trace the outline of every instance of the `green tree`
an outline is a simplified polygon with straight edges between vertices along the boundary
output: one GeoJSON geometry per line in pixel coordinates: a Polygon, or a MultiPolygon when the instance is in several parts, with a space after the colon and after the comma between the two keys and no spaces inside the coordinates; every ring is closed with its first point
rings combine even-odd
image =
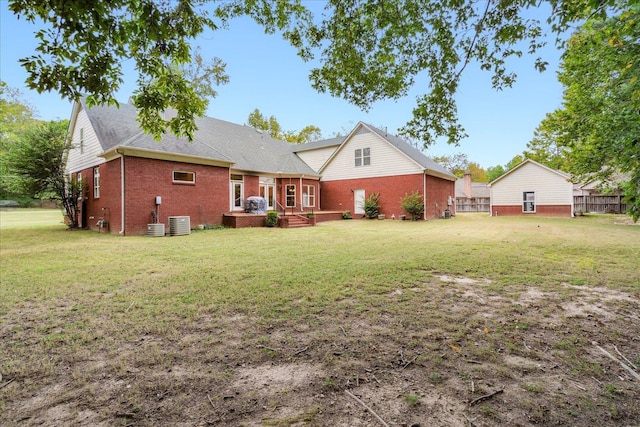
{"type": "Polygon", "coordinates": [[[467,172],[471,173],[471,178],[473,182],[488,182],[485,169],[481,167],[478,163],[474,162],[470,162],[468,165],[467,172]]]}
{"type": "Polygon", "coordinates": [[[34,108],[25,101],[20,91],[10,87],[4,82],[0,80],[0,198],[21,198],[20,190],[16,179],[11,174],[9,168],[9,152],[21,133],[25,131],[28,127],[36,125],[38,122],[35,118],[36,113],[34,108]]]}
{"type": "Polygon", "coordinates": [[[19,184],[23,192],[33,197],[40,197],[53,193],[54,197],[60,200],[70,221],[70,227],[78,227],[78,211],[77,201],[83,190],[82,183],[68,182],[65,173],[66,158],[70,145],[66,137],[68,124],[67,120],[46,122],[31,126],[22,132],[8,153],[10,172],[19,179],[19,184]]]}
{"type": "MultiPolygon", "coordinates": [[[[466,135],[458,120],[455,96],[464,70],[472,63],[491,73],[493,87],[500,89],[511,86],[517,76],[507,68],[507,60],[522,55],[524,50],[534,54],[548,41],[547,26],[553,34],[562,34],[571,24],[582,21],[587,17],[621,10],[615,0],[550,0],[541,4],[550,5],[546,24],[527,15],[541,3],[530,0],[488,1],[481,3],[474,0],[443,1],[405,0],[328,0],[322,13],[314,17],[311,10],[317,3],[294,0],[232,0],[215,5],[205,0],[116,0],[97,2],[82,0],[10,0],[9,6],[13,13],[31,22],[42,21],[46,27],[35,35],[39,41],[35,54],[20,60],[28,73],[28,86],[39,91],[56,91],[72,101],[87,93],[89,104],[116,103],[113,95],[124,81],[119,63],[126,59],[134,61],[139,74],[134,101],[139,110],[143,128],[158,135],[168,128],[175,133],[192,137],[195,128],[194,117],[204,113],[206,102],[181,70],[181,66],[191,61],[191,42],[206,30],[224,27],[234,16],[250,16],[270,33],[278,31],[293,45],[304,60],[318,57],[321,65],[310,73],[311,85],[319,91],[342,97],[365,110],[379,100],[403,98],[415,84],[424,88],[427,92],[417,96],[412,118],[402,130],[403,134],[429,145],[441,135],[454,144],[466,135]],[[166,123],[160,113],[170,107],[176,108],[177,116],[166,123]]],[[[547,64],[539,57],[534,66],[542,71],[547,64]]]]}
{"type": "Polygon", "coordinates": [[[436,156],[431,157],[434,161],[440,164],[459,178],[462,178],[469,167],[469,163],[468,156],[463,153],[455,153],[457,154],[436,156]]]}
{"type": "Polygon", "coordinates": [[[267,118],[256,108],[248,117],[247,123],[256,129],[262,130],[268,132],[271,137],[293,143],[298,144],[302,144],[316,140],[321,139],[321,130],[316,126],[311,125],[304,127],[300,132],[292,131],[287,131],[283,130],[280,124],[273,115],[267,118]]]}
{"type": "Polygon", "coordinates": [[[566,171],[570,169],[571,160],[570,153],[564,142],[562,140],[563,136],[558,133],[559,125],[558,120],[562,120],[558,111],[547,115],[535,131],[534,137],[527,145],[527,149],[523,153],[525,158],[534,160],[540,163],[555,169],[566,171]]]}
{"type": "Polygon", "coordinates": [[[506,169],[501,165],[495,165],[497,166],[492,166],[487,168],[486,173],[487,182],[491,182],[506,173],[506,169]]]}
{"type": "MultiPolygon", "coordinates": [[[[19,60],[28,74],[26,82],[29,87],[40,92],[55,91],[67,99],[76,101],[86,94],[88,105],[105,104],[118,105],[114,95],[123,82],[121,62],[133,59],[138,75],[138,87],[132,98],[139,111],[139,120],[143,128],[158,137],[168,129],[175,134],[193,138],[196,116],[202,116],[206,109],[209,90],[202,92],[202,81],[189,75],[189,71],[198,70],[198,58],[193,58],[190,43],[207,28],[217,28],[205,8],[203,0],[158,1],[150,0],[117,0],[90,2],[83,0],[56,0],[45,2],[38,0],[10,0],[9,7],[14,14],[32,23],[41,22],[44,27],[35,34],[38,44],[35,54],[19,60]],[[164,118],[163,111],[174,108],[176,115],[168,120],[164,118]],[[192,69],[187,65],[196,62],[192,69]]],[[[206,80],[224,80],[222,62],[214,60],[213,64],[201,66],[200,71],[211,72],[214,77],[206,80]]]]}
{"type": "Polygon", "coordinates": [[[555,144],[568,152],[570,159],[569,170],[576,182],[587,182],[592,180],[609,181],[615,174],[629,177],[622,189],[631,215],[636,221],[640,216],[640,6],[632,6],[612,19],[590,19],[570,39],[562,61],[559,79],[565,88],[562,108],[548,115],[538,128],[538,132],[544,140],[555,144]]]}
{"type": "Polygon", "coordinates": [[[526,160],[524,154],[517,154],[507,163],[505,167],[507,172],[517,166],[525,160],[526,160]]]}

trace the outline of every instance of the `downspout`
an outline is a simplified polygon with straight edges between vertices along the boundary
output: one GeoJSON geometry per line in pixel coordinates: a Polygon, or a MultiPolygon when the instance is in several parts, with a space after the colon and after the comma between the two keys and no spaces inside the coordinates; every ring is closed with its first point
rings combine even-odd
{"type": "Polygon", "coordinates": [[[121,229],[119,232],[120,235],[124,235],[125,227],[125,178],[124,174],[125,170],[124,165],[124,154],[119,152],[116,148],[116,153],[120,155],[121,163],[121,229]]]}
{"type": "Polygon", "coordinates": [[[492,188],[489,183],[490,197],[490,203],[489,201],[490,209],[490,217],[493,217],[493,188],[492,188]]]}
{"type": "Polygon", "coordinates": [[[423,218],[425,220],[427,220],[427,202],[426,183],[427,178],[426,169],[425,172],[423,176],[423,196],[424,194],[423,201],[423,211],[424,209],[423,218]]]}

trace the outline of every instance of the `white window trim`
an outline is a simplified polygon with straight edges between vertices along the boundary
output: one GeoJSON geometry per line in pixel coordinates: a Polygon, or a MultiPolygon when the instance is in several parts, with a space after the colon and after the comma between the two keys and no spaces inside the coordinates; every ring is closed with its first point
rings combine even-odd
{"type": "Polygon", "coordinates": [[[355,149],[354,154],[354,163],[355,167],[371,166],[371,152],[370,147],[361,148],[355,149]],[[368,150],[368,155],[365,155],[365,150],[368,150]]]}
{"type": "Polygon", "coordinates": [[[100,198],[100,171],[99,167],[94,167],[93,173],[94,189],[93,193],[93,197],[97,199],[100,198]]]}
{"type": "Polygon", "coordinates": [[[527,214],[531,214],[536,213],[537,207],[536,196],[536,192],[534,191],[523,191],[522,208],[522,212],[527,214]],[[525,203],[533,203],[533,210],[525,210],[525,203]],[[533,194],[533,200],[526,200],[525,198],[527,194],[533,194]]]}
{"type": "Polygon", "coordinates": [[[303,188],[303,207],[315,207],[315,186],[313,185],[304,185],[303,188]],[[308,201],[312,200],[313,202],[311,203],[308,201]]]}
{"type": "Polygon", "coordinates": [[[296,185],[294,184],[286,184],[285,191],[285,202],[286,208],[294,208],[296,205],[296,185]],[[289,195],[288,187],[293,187],[293,192],[292,196],[289,195]],[[291,196],[292,198],[293,196],[293,205],[288,204],[291,196]]]}
{"type": "Polygon", "coordinates": [[[172,171],[172,183],[177,184],[182,184],[195,185],[196,181],[196,174],[195,172],[185,171],[181,171],[175,170],[177,171],[172,171]],[[191,175],[193,179],[192,180],[188,180],[176,179],[176,173],[181,174],[191,174],[191,175]]]}
{"type": "Polygon", "coordinates": [[[244,210],[244,176],[234,174],[230,174],[230,203],[232,211],[239,211],[244,210]],[[236,202],[235,193],[236,185],[238,185],[240,189],[239,205],[237,207],[236,202]],[[234,179],[233,176],[240,176],[242,179],[234,179]]]}

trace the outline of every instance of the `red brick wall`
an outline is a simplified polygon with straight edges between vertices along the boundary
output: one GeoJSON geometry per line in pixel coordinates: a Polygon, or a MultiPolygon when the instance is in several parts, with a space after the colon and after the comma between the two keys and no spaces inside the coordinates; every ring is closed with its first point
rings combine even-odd
{"type": "Polygon", "coordinates": [[[227,168],[131,157],[125,157],[125,186],[126,202],[125,235],[144,235],[147,231],[147,224],[152,222],[151,212],[156,210],[155,199],[157,195],[163,198],[158,210],[158,221],[165,224],[168,231],[168,216],[190,216],[191,227],[195,228],[198,224],[218,225],[222,224],[223,214],[229,211],[229,173],[227,168]],[[176,184],[172,182],[172,171],[196,172],[196,184],[176,184]]]}
{"type": "Polygon", "coordinates": [[[248,197],[255,196],[259,196],[259,177],[252,175],[244,175],[243,181],[244,187],[244,197],[245,201],[248,197]]]}
{"type": "MultiPolygon", "coordinates": [[[[385,215],[389,218],[393,215],[398,217],[407,213],[402,209],[400,201],[402,197],[415,191],[423,193],[425,176],[420,174],[397,176],[321,182],[321,210],[347,211],[354,212],[354,194],[352,190],[359,189],[365,189],[365,198],[372,193],[380,192],[380,213],[385,215]]],[[[426,213],[428,218],[433,218],[439,215],[447,206],[448,197],[454,197],[454,182],[426,175],[426,195],[427,209],[426,213]]]]}
{"type": "Polygon", "coordinates": [[[492,210],[491,212],[492,216],[513,216],[522,215],[527,216],[531,215],[536,216],[545,216],[572,217],[571,205],[536,205],[536,213],[523,213],[521,205],[502,205],[500,206],[492,206],[492,210]]]}
{"type": "Polygon", "coordinates": [[[232,228],[255,227],[262,227],[266,226],[265,221],[266,215],[225,215],[223,218],[223,224],[225,227],[232,228]]]}
{"type": "Polygon", "coordinates": [[[448,208],[455,214],[455,209],[452,201],[452,206],[448,206],[448,199],[455,200],[455,182],[427,175],[426,178],[426,215],[428,219],[437,218],[441,218],[445,210],[448,208]]]}
{"type": "Polygon", "coordinates": [[[100,198],[94,198],[94,168],[89,168],[82,171],[82,177],[87,186],[84,202],[85,212],[80,214],[80,219],[86,218],[86,223],[81,223],[80,227],[98,230],[97,222],[102,218],[107,221],[107,227],[102,229],[103,232],[119,232],[121,228],[120,215],[121,204],[120,187],[120,160],[117,159],[112,161],[99,165],[100,173],[100,198]]]}

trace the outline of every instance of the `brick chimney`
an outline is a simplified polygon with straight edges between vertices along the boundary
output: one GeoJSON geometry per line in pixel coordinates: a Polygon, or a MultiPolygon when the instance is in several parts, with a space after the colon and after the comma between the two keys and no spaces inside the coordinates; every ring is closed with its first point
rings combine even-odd
{"type": "Polygon", "coordinates": [[[464,191],[467,198],[471,198],[473,197],[471,191],[472,186],[471,185],[471,174],[468,170],[464,175],[464,191]]]}

